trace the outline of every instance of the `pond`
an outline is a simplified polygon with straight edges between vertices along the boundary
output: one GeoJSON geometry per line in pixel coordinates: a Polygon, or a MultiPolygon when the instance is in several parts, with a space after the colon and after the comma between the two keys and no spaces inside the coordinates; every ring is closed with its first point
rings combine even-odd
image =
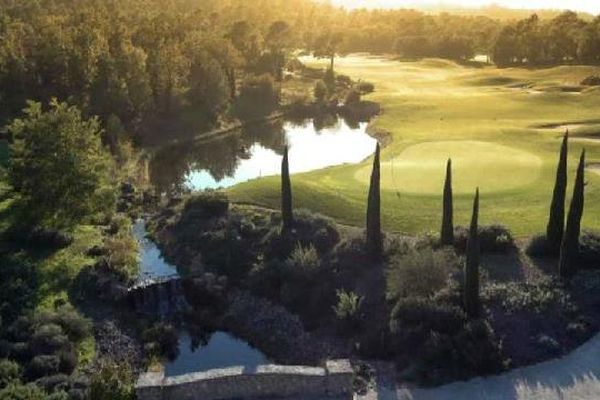
{"type": "Polygon", "coordinates": [[[179,354],[174,360],[165,362],[164,367],[165,376],[170,377],[190,373],[237,366],[242,366],[249,370],[255,369],[259,365],[267,364],[268,360],[262,353],[241,340],[236,338],[228,333],[220,331],[213,333],[205,344],[196,347],[189,333],[183,331],[179,337],[179,354]]]}
{"type": "MultiPolygon", "coordinates": [[[[172,376],[214,369],[236,366],[242,366],[249,369],[268,362],[267,358],[259,351],[255,349],[245,342],[225,332],[217,331],[203,340],[194,340],[186,330],[182,329],[179,333],[178,355],[172,360],[168,360],[164,364],[165,376],[172,376]]],[[[140,276],[138,280],[138,284],[179,277],[176,267],[165,261],[155,243],[147,238],[146,223],[141,219],[134,224],[133,230],[134,234],[139,243],[140,255],[140,276]]]]}
{"type": "Polygon", "coordinates": [[[162,193],[170,193],[191,190],[226,188],[245,181],[271,175],[279,175],[281,159],[285,145],[289,145],[290,173],[300,173],[346,163],[358,163],[374,153],[376,139],[367,134],[367,122],[350,123],[332,116],[331,120],[309,120],[302,122],[277,121],[267,124],[254,124],[234,133],[218,139],[205,142],[192,142],[165,147],[158,150],[151,159],[148,167],[151,183],[162,193]]]}

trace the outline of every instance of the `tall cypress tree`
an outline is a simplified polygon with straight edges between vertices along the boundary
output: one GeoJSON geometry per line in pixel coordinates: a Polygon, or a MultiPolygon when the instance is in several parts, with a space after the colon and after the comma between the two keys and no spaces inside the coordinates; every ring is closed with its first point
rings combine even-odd
{"type": "Polygon", "coordinates": [[[452,162],[450,158],[447,163],[446,174],[443,196],[443,209],[441,235],[441,244],[450,246],[454,244],[453,208],[452,172],[452,162]]]}
{"type": "Polygon", "coordinates": [[[292,198],[292,191],[289,171],[288,150],[288,146],[285,146],[281,168],[281,212],[282,216],[283,230],[287,230],[290,229],[293,223],[292,198]]]}
{"type": "Polygon", "coordinates": [[[546,234],[546,237],[549,249],[555,254],[559,252],[564,233],[565,215],[565,204],[567,184],[567,167],[568,145],[568,129],[564,136],[561,147],[558,166],[556,176],[556,180],[554,188],[546,234]]]}
{"type": "Polygon", "coordinates": [[[477,188],[474,201],[472,217],[467,244],[467,248],[465,270],[464,295],[464,307],[465,311],[470,318],[478,318],[480,311],[479,276],[480,250],[478,227],[479,201],[479,189],[477,188]]]}
{"type": "Polygon", "coordinates": [[[565,231],[560,251],[559,268],[559,273],[561,278],[568,279],[576,272],[576,264],[579,253],[579,239],[581,227],[581,222],[584,206],[585,170],[585,150],[583,150],[581,155],[576,178],[573,195],[571,202],[565,231]]]}
{"type": "Polygon", "coordinates": [[[367,210],[366,229],[366,245],[368,254],[377,259],[381,257],[383,250],[383,239],[381,230],[380,209],[380,148],[379,143],[377,143],[370,182],[367,210]]]}

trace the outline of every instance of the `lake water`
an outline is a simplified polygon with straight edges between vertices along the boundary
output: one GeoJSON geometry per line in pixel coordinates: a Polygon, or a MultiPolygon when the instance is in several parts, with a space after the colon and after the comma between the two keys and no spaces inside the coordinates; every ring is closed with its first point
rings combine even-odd
{"type": "Polygon", "coordinates": [[[344,120],[335,118],[330,120],[311,120],[300,123],[277,121],[273,123],[252,125],[234,134],[207,142],[199,142],[180,144],[160,149],[150,161],[149,172],[151,181],[158,190],[165,193],[189,190],[224,188],[253,179],[280,173],[282,155],[285,145],[289,146],[290,173],[300,173],[346,163],[356,163],[362,161],[374,152],[376,140],[366,133],[367,123],[350,124],[344,120]]]}
{"type": "Polygon", "coordinates": [[[179,339],[179,353],[176,359],[172,361],[168,361],[164,363],[165,376],[175,376],[195,372],[238,366],[242,366],[250,370],[254,369],[260,365],[267,364],[268,360],[263,354],[246,343],[225,332],[217,331],[211,335],[206,343],[195,348],[192,338],[187,332],[181,332],[179,339]]]}

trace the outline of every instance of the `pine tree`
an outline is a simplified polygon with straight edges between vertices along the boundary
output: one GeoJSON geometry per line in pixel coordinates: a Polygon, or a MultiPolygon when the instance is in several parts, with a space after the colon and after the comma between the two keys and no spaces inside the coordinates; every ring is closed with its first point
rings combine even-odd
{"type": "Polygon", "coordinates": [[[565,215],[565,204],[567,184],[567,167],[568,145],[568,131],[565,132],[560,152],[559,161],[550,212],[546,235],[549,250],[556,254],[559,252],[564,233],[565,215]]]}
{"type": "Polygon", "coordinates": [[[281,168],[281,212],[282,216],[283,230],[287,230],[290,229],[293,223],[292,196],[292,191],[289,171],[288,150],[288,146],[285,146],[281,168]]]}
{"type": "Polygon", "coordinates": [[[441,244],[450,246],[454,244],[453,208],[452,172],[452,162],[450,158],[447,163],[446,174],[443,197],[443,210],[441,234],[441,244]]]}
{"type": "Polygon", "coordinates": [[[479,189],[477,189],[474,200],[472,217],[467,244],[467,248],[465,270],[464,295],[464,307],[465,311],[470,318],[478,318],[480,310],[479,277],[480,246],[478,228],[479,200],[479,189]]]}
{"type": "Polygon", "coordinates": [[[585,171],[585,150],[583,150],[581,155],[576,177],[573,195],[571,202],[565,230],[560,250],[559,271],[561,278],[568,279],[573,276],[576,271],[576,263],[579,253],[579,239],[581,227],[581,220],[583,215],[584,205],[585,171]]]}
{"type": "Polygon", "coordinates": [[[381,257],[383,249],[383,241],[381,229],[380,210],[380,147],[378,142],[376,149],[374,158],[369,190],[367,211],[366,232],[366,245],[368,254],[374,258],[377,259],[381,257]]]}

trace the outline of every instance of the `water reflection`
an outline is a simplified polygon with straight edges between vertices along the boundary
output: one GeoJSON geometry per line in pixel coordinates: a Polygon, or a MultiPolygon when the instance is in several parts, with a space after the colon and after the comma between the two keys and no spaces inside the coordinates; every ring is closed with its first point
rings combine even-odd
{"type": "Polygon", "coordinates": [[[179,337],[179,352],[177,357],[173,361],[168,361],[164,364],[165,376],[175,376],[189,373],[236,366],[242,366],[248,369],[254,369],[258,366],[268,363],[267,359],[263,354],[246,343],[225,332],[218,331],[214,333],[203,343],[199,346],[188,332],[182,331],[179,337]]]}
{"type": "Polygon", "coordinates": [[[290,171],[294,173],[305,172],[339,164],[359,162],[371,154],[377,141],[366,133],[367,123],[350,123],[340,119],[315,119],[301,122],[289,122],[279,121],[267,124],[256,124],[234,134],[208,142],[187,143],[160,149],[150,161],[150,178],[155,187],[162,193],[167,193],[223,187],[227,187],[256,178],[278,174],[280,169],[281,155],[286,144],[290,145],[290,171]]]}

